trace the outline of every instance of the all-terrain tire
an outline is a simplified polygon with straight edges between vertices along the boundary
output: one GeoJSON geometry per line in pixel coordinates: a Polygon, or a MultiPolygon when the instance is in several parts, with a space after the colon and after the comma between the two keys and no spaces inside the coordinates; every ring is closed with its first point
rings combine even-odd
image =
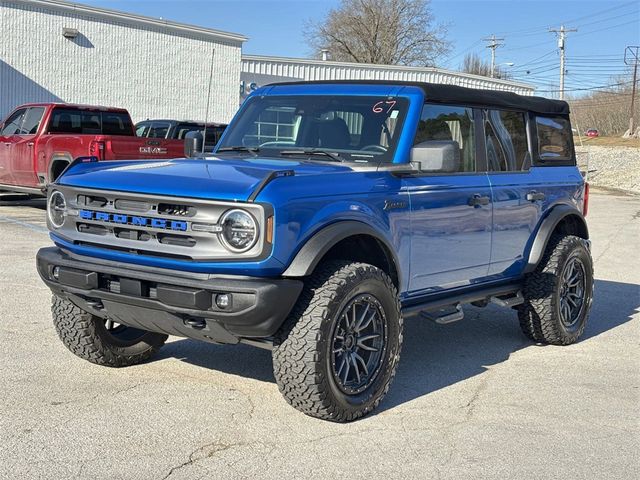
{"type": "Polygon", "coordinates": [[[128,332],[135,334],[126,338],[118,338],[107,330],[104,320],[81,309],[67,299],[54,295],[52,299],[52,310],[53,322],[57,332],[64,345],[73,353],[80,358],[99,365],[113,367],[123,367],[139,364],[149,359],[162,347],[168,336],[163,334],[132,329],[128,332]]]}
{"type": "Polygon", "coordinates": [[[572,235],[553,235],[550,239],[542,259],[535,270],[526,276],[523,291],[525,302],[518,307],[518,315],[521,328],[524,334],[534,342],[558,345],[566,345],[576,342],[585,329],[593,298],[593,266],[590,253],[583,239],[572,235]],[[576,258],[584,275],[584,294],[576,314],[574,323],[563,322],[560,310],[562,306],[562,294],[566,286],[563,277],[572,260],[576,258]]]}
{"type": "Polygon", "coordinates": [[[336,422],[347,422],[362,417],[376,408],[387,392],[395,374],[401,349],[403,324],[397,290],[389,276],[382,270],[369,264],[344,261],[329,261],[318,266],[313,274],[307,279],[299,300],[277,335],[273,352],[273,362],[274,374],[280,391],[289,404],[307,415],[336,422]],[[377,307],[382,313],[378,318],[384,318],[385,346],[381,351],[377,376],[373,376],[370,384],[363,386],[364,390],[356,393],[347,393],[339,387],[335,372],[334,345],[336,322],[342,322],[345,308],[358,298],[370,298],[375,297],[377,307]]]}

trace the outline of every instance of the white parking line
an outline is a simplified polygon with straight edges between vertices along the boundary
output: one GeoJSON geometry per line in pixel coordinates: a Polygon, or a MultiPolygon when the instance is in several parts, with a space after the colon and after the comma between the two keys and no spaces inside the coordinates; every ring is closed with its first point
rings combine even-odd
{"type": "Polygon", "coordinates": [[[32,230],[39,233],[48,234],[49,230],[45,227],[14,219],[6,216],[0,215],[0,223],[11,223],[19,225],[32,230]]]}

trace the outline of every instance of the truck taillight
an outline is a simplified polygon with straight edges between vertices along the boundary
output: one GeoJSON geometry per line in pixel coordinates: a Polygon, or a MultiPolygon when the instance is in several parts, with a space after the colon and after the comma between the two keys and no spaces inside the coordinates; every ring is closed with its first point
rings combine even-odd
{"type": "Polygon", "coordinates": [[[585,182],[584,190],[583,209],[583,215],[586,216],[588,212],[589,196],[589,190],[590,190],[588,182],[585,182]]]}
{"type": "Polygon", "coordinates": [[[105,146],[104,142],[100,141],[92,141],[90,145],[89,152],[91,156],[94,156],[98,158],[98,160],[103,160],[104,158],[104,152],[105,146]]]}

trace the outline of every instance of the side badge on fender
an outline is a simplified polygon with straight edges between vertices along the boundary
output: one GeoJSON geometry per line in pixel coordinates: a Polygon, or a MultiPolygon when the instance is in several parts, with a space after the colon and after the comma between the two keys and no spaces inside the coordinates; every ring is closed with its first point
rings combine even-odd
{"type": "Polygon", "coordinates": [[[407,202],[403,201],[397,201],[385,200],[384,209],[386,211],[393,209],[403,209],[407,207],[407,202]]]}

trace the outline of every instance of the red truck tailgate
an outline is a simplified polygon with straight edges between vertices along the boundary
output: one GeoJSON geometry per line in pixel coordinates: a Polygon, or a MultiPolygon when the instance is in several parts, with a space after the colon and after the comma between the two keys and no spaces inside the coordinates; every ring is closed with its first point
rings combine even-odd
{"type": "Polygon", "coordinates": [[[155,138],[146,138],[123,136],[110,136],[105,138],[105,148],[106,152],[105,159],[138,159],[161,158],[179,158],[184,156],[184,151],[183,142],[179,141],[155,138]]]}

